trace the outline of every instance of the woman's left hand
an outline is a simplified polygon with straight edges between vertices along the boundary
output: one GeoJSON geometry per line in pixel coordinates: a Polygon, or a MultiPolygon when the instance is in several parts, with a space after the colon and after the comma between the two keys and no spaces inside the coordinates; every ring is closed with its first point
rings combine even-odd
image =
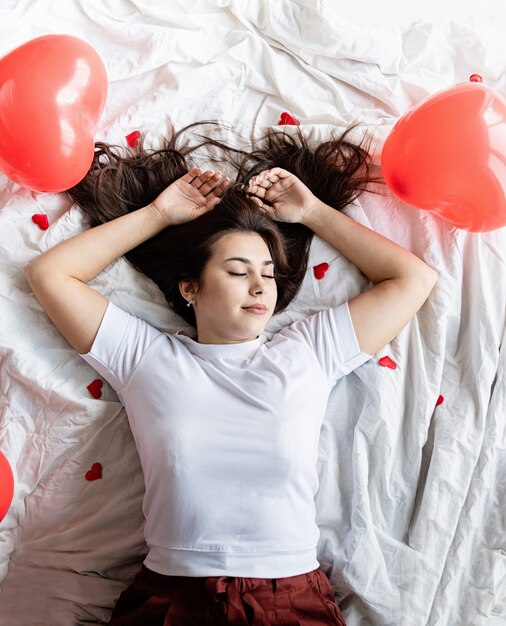
{"type": "Polygon", "coordinates": [[[274,219],[278,221],[294,223],[303,223],[305,219],[318,203],[318,199],[299,178],[290,172],[279,167],[275,167],[261,172],[250,180],[246,190],[254,202],[274,219]]]}

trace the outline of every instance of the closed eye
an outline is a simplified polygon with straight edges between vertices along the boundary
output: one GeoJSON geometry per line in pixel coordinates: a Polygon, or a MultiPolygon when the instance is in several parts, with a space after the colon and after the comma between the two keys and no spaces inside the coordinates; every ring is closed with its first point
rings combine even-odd
{"type": "MultiPolygon", "coordinates": [[[[228,272],[230,275],[237,276],[247,276],[247,274],[246,273],[242,273],[228,272]]],[[[263,275],[264,278],[274,279],[275,277],[276,276],[267,275],[263,275]]]]}

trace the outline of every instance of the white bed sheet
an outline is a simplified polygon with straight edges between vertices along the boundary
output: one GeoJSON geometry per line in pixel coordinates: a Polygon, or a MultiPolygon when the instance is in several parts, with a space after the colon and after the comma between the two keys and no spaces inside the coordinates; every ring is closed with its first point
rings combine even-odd
{"type": "MultiPolygon", "coordinates": [[[[386,195],[365,195],[346,211],[353,217],[413,251],[439,272],[439,283],[415,320],[371,361],[341,381],[333,391],[321,435],[317,519],[321,532],[318,555],[350,626],[490,626],[506,624],[506,476],[505,392],[506,229],[472,235],[386,195]],[[398,368],[381,367],[378,360],[388,354],[398,368]]],[[[369,21],[316,1],[241,2],[237,0],[153,3],[146,0],[68,0],[64,3],[37,1],[3,3],[0,9],[0,55],[43,33],[65,33],[81,37],[96,49],[108,69],[109,94],[96,139],[125,144],[126,134],[141,129],[153,146],[171,129],[202,118],[227,121],[248,136],[278,122],[281,112],[290,112],[314,142],[358,119],[375,135],[377,155],[396,119],[424,97],[478,73],[488,85],[506,94],[506,38],[499,14],[448,19],[403,16],[399,22],[369,21]]],[[[14,504],[0,526],[0,624],[7,626],[62,626],[105,623],[121,590],[132,580],[145,553],[141,507],[143,484],[138,458],[123,410],[114,392],[105,383],[101,399],[91,398],[86,386],[97,377],[55,330],[32,295],[22,268],[36,255],[86,227],[80,212],[61,195],[30,192],[0,175],[0,446],[16,472],[14,504]],[[43,232],[30,220],[33,213],[47,213],[51,227],[43,232]],[[89,482],[84,477],[95,461],[103,465],[102,479],[89,482]]],[[[367,287],[364,277],[324,241],[314,239],[308,273],[298,298],[268,326],[270,332],[314,311],[343,301],[367,287]],[[331,265],[324,279],[317,281],[310,269],[323,261],[331,265]]],[[[120,259],[93,281],[93,285],[114,302],[170,333],[181,327],[155,286],[120,259]]]]}

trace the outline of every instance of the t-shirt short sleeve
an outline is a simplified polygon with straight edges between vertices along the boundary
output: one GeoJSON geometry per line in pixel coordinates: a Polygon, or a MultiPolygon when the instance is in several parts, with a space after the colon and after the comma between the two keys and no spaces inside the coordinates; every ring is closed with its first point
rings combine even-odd
{"type": "Polygon", "coordinates": [[[109,302],[90,351],[80,356],[88,363],[117,391],[125,387],[140,361],[152,343],[163,334],[146,322],[126,312],[115,305],[109,302]]]}
{"type": "Polygon", "coordinates": [[[357,340],[347,302],[334,308],[326,309],[294,323],[285,330],[296,334],[295,338],[306,343],[316,357],[324,373],[333,384],[340,378],[348,374],[371,358],[372,356],[361,351],[357,340]]]}

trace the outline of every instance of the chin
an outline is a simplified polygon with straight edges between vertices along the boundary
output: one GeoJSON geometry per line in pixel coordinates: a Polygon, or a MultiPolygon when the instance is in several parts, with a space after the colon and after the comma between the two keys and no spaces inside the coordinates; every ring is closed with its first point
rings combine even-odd
{"type": "Polygon", "coordinates": [[[258,325],[260,324],[251,324],[246,327],[242,327],[242,329],[237,329],[237,332],[232,333],[237,338],[233,340],[244,341],[251,341],[256,339],[264,332],[266,324],[258,325]]]}

